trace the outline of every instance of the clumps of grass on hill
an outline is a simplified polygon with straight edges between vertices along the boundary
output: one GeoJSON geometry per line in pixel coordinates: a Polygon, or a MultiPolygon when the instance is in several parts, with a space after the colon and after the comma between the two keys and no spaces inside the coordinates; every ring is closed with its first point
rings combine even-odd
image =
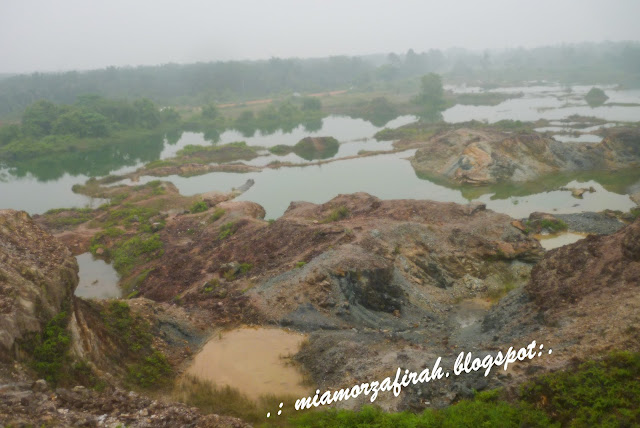
{"type": "Polygon", "coordinates": [[[189,210],[192,214],[203,212],[208,210],[208,206],[205,201],[199,200],[201,201],[195,201],[191,206],[189,210]]]}
{"type": "Polygon", "coordinates": [[[226,386],[218,386],[208,381],[201,380],[191,376],[185,376],[176,386],[173,394],[176,400],[198,408],[204,413],[211,413],[231,416],[240,418],[245,421],[260,426],[292,426],[284,415],[278,417],[274,417],[281,402],[293,402],[296,397],[280,397],[272,395],[263,396],[256,400],[251,399],[236,389],[226,386]],[[267,412],[271,412],[272,416],[268,421],[266,417],[267,412]]]}
{"type": "Polygon", "coordinates": [[[540,233],[544,231],[551,233],[557,233],[568,230],[568,224],[562,220],[554,218],[544,218],[540,219],[526,220],[526,228],[529,233],[540,233]]]}
{"type": "Polygon", "coordinates": [[[585,362],[570,369],[542,375],[524,384],[517,399],[510,401],[503,400],[501,390],[493,390],[477,393],[473,399],[461,401],[443,409],[428,409],[420,413],[386,413],[378,408],[367,406],[358,411],[342,410],[321,410],[290,418],[289,426],[311,428],[340,427],[420,427],[427,428],[464,427],[592,427],[597,426],[618,427],[639,426],[640,419],[640,353],[624,352],[612,352],[602,360],[585,362]]]}
{"type": "Polygon", "coordinates": [[[640,425],[640,353],[622,352],[614,352],[601,361],[588,361],[571,370],[554,372],[540,377],[525,384],[522,388],[521,396],[524,400],[550,415],[563,426],[589,427],[598,426],[608,426],[612,427],[635,426],[640,425]]]}
{"type": "Polygon", "coordinates": [[[213,223],[214,222],[218,220],[223,216],[224,216],[226,212],[225,210],[221,208],[217,208],[213,213],[209,219],[209,222],[213,223]]]}
{"type": "Polygon", "coordinates": [[[135,266],[149,261],[155,258],[160,257],[163,253],[163,244],[158,234],[139,234],[127,239],[116,239],[121,236],[126,232],[116,228],[108,228],[103,231],[98,233],[92,238],[91,243],[90,250],[93,255],[103,257],[113,261],[113,265],[116,270],[121,276],[127,276],[135,266]]]}
{"type": "Polygon", "coordinates": [[[162,255],[162,250],[163,244],[158,235],[154,234],[147,237],[138,235],[117,244],[108,251],[113,259],[113,267],[122,275],[126,275],[137,265],[158,257],[162,255]]]}
{"type": "Polygon", "coordinates": [[[350,214],[349,209],[345,206],[340,206],[333,209],[322,221],[322,223],[326,223],[335,222],[347,218],[350,214]]]}
{"type": "Polygon", "coordinates": [[[35,339],[36,344],[33,350],[33,367],[40,377],[55,385],[61,380],[64,375],[63,366],[68,363],[68,359],[67,352],[71,341],[70,334],[65,330],[69,320],[67,312],[63,311],[59,313],[48,322],[42,333],[37,335],[35,339]]]}
{"type": "Polygon", "coordinates": [[[52,209],[47,211],[43,215],[50,226],[56,227],[73,226],[84,223],[92,219],[94,210],[90,208],[61,208],[59,209],[52,209]]]}
{"type": "Polygon", "coordinates": [[[70,317],[68,311],[61,311],[50,320],[44,328],[42,332],[22,340],[21,347],[31,358],[29,364],[39,377],[44,379],[52,386],[65,385],[76,385],[81,384],[89,387],[98,388],[103,387],[104,383],[97,379],[90,367],[84,361],[74,360],[69,353],[69,348],[71,344],[71,337],[67,329],[70,317]]]}
{"type": "Polygon", "coordinates": [[[395,427],[414,427],[433,428],[456,427],[546,427],[553,426],[545,413],[525,404],[513,404],[500,400],[498,391],[479,392],[472,400],[465,400],[442,410],[428,409],[420,413],[403,412],[393,413],[387,413],[376,407],[364,406],[360,411],[340,410],[329,410],[312,412],[291,418],[291,426],[296,427],[314,428],[335,427],[353,428],[366,427],[378,428],[395,427]]]}
{"type": "Polygon", "coordinates": [[[237,231],[238,227],[237,223],[233,222],[227,222],[220,227],[218,236],[219,240],[223,240],[233,235],[237,231]]]}
{"type": "Polygon", "coordinates": [[[128,303],[121,301],[113,301],[108,304],[101,314],[106,328],[118,344],[127,351],[126,361],[128,359],[126,380],[133,385],[145,388],[170,384],[172,376],[172,368],[164,355],[152,346],[151,326],[141,317],[132,313],[128,303]]]}

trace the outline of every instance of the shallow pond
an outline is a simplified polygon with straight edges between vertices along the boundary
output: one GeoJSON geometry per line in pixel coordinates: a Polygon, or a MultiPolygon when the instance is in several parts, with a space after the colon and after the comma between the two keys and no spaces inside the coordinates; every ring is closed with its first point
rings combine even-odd
{"type": "Polygon", "coordinates": [[[210,339],[195,357],[185,373],[202,380],[210,381],[219,386],[228,386],[237,389],[253,400],[268,394],[302,396],[308,393],[310,388],[303,385],[303,374],[285,358],[296,353],[307,336],[276,328],[243,328],[222,333],[210,339]]]}
{"type": "Polygon", "coordinates": [[[116,271],[111,265],[100,259],[96,259],[89,253],[85,253],[76,257],[79,268],[79,283],[75,291],[75,295],[79,297],[100,299],[121,298],[122,292],[118,285],[119,277],[116,271]]]}
{"type": "Polygon", "coordinates": [[[551,250],[557,248],[577,242],[587,237],[589,234],[570,232],[565,233],[544,235],[534,235],[535,238],[539,240],[542,247],[547,250],[551,250]]]}

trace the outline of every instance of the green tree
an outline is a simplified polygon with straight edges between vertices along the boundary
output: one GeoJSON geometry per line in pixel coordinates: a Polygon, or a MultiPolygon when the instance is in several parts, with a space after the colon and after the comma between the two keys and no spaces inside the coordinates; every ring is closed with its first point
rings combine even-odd
{"type": "Polygon", "coordinates": [[[219,116],[219,111],[217,107],[213,104],[208,104],[202,108],[202,112],[201,114],[203,119],[210,120],[214,120],[218,118],[219,116]]]}
{"type": "Polygon", "coordinates": [[[322,107],[321,101],[317,98],[315,97],[304,97],[302,100],[302,110],[305,111],[320,111],[322,107]]]}
{"type": "Polygon", "coordinates": [[[40,100],[27,107],[23,115],[22,122],[23,132],[29,136],[40,137],[50,135],[54,123],[62,112],[60,108],[51,102],[44,100],[40,100]]]}
{"type": "Polygon", "coordinates": [[[431,121],[435,121],[441,119],[441,113],[446,107],[446,102],[444,98],[444,91],[440,75],[434,73],[430,73],[423,76],[421,80],[421,91],[416,99],[416,103],[420,106],[419,114],[422,120],[431,121]]]}
{"type": "Polygon", "coordinates": [[[80,137],[103,137],[109,135],[109,128],[107,118],[100,114],[92,111],[84,110],[73,110],[58,117],[53,125],[52,134],[74,135],[80,137]]]}
{"type": "Polygon", "coordinates": [[[0,146],[8,144],[12,141],[17,140],[21,135],[19,126],[14,124],[10,124],[12,125],[7,125],[0,127],[0,146]]]}
{"type": "Polygon", "coordinates": [[[144,128],[151,129],[155,128],[160,124],[161,120],[159,111],[156,107],[151,100],[145,98],[134,101],[133,105],[136,110],[137,114],[137,119],[138,125],[144,128]]]}

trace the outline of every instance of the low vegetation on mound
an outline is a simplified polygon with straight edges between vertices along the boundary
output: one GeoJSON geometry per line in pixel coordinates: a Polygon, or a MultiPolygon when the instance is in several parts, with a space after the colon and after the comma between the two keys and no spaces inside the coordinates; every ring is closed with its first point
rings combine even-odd
{"type": "Polygon", "coordinates": [[[565,371],[559,371],[540,376],[522,386],[516,400],[507,401],[500,390],[480,392],[471,400],[465,400],[441,410],[428,409],[419,414],[407,412],[395,413],[386,413],[375,407],[367,406],[359,411],[339,410],[317,411],[289,419],[290,426],[309,428],[342,427],[462,427],[498,426],[503,427],[586,427],[601,426],[616,427],[637,426],[640,422],[640,353],[615,352],[600,361],[588,361],[565,371]]]}
{"type": "Polygon", "coordinates": [[[339,141],[332,137],[306,137],[293,146],[281,145],[277,145],[268,149],[272,153],[280,156],[293,153],[308,161],[314,160],[331,158],[336,155],[339,149],[339,141]]]}
{"type": "Polygon", "coordinates": [[[146,388],[170,384],[172,377],[172,368],[163,353],[155,349],[152,344],[153,338],[150,325],[141,317],[132,313],[128,303],[120,301],[112,301],[106,305],[101,314],[105,327],[119,347],[126,351],[127,369],[127,382],[134,386],[146,388]]]}

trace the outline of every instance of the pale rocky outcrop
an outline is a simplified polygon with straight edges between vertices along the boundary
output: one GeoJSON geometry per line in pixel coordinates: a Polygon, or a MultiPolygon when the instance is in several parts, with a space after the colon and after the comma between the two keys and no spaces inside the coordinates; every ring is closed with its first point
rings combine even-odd
{"type": "Polygon", "coordinates": [[[61,311],[71,309],[69,305],[78,281],[76,260],[68,248],[38,226],[24,211],[0,210],[0,358],[7,360],[21,357],[18,343],[32,334],[40,332],[49,320],[61,311]]]}
{"type": "Polygon", "coordinates": [[[565,144],[539,133],[533,132],[507,132],[492,128],[472,129],[468,127],[440,132],[425,142],[418,144],[419,148],[411,160],[412,165],[417,173],[429,176],[440,176],[457,183],[484,185],[510,181],[519,182],[531,181],[546,174],[557,172],[599,170],[614,170],[633,167],[640,164],[640,131],[634,128],[620,128],[607,130],[607,135],[600,144],[585,143],[565,144]]]}

